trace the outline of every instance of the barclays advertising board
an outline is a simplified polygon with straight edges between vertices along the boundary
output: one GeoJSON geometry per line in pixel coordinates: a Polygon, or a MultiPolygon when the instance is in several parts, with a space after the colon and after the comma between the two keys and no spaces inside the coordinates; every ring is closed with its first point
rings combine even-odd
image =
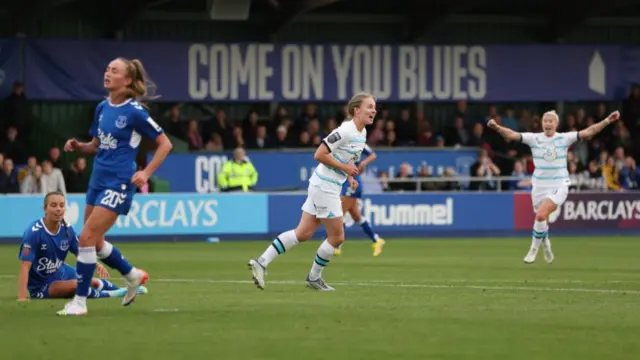
{"type": "MultiPolygon", "coordinates": [[[[232,155],[226,154],[192,153],[194,154],[170,154],[165,161],[157,171],[156,175],[170,182],[170,192],[186,192],[209,193],[217,190],[217,176],[223,165],[232,155]]],[[[308,180],[317,163],[313,158],[313,152],[308,151],[276,152],[248,152],[248,156],[258,172],[257,190],[279,188],[306,189],[308,185],[308,180]]],[[[377,160],[367,169],[374,172],[385,171],[393,177],[397,172],[401,163],[407,162],[416,170],[425,163],[430,167],[435,174],[441,173],[445,167],[454,167],[458,174],[468,174],[470,167],[477,159],[477,150],[472,149],[446,150],[399,150],[376,150],[377,160]]]]}
{"type": "MultiPolygon", "coordinates": [[[[117,236],[215,235],[220,234],[265,234],[268,229],[268,216],[267,212],[268,198],[267,194],[220,194],[203,196],[196,194],[160,194],[156,195],[138,195],[134,198],[131,210],[127,216],[120,216],[115,225],[107,234],[117,236]]],[[[43,196],[0,195],[0,209],[12,209],[4,212],[0,224],[0,237],[14,238],[21,237],[29,223],[43,216],[43,196]]],[[[78,232],[82,230],[85,205],[85,195],[67,195],[67,208],[65,218],[78,232]]]]}

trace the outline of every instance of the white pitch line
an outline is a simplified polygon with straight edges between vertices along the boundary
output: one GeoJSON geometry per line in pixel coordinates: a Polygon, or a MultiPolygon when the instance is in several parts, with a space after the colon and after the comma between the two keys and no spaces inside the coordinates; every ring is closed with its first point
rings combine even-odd
{"type": "MultiPolygon", "coordinates": [[[[617,283],[638,283],[638,281],[628,280],[609,280],[600,282],[594,281],[552,279],[527,281],[521,280],[500,280],[496,279],[486,280],[476,280],[452,279],[450,280],[439,280],[425,281],[425,283],[404,283],[395,281],[337,282],[331,282],[331,285],[341,286],[370,287],[410,288],[453,289],[496,290],[519,291],[569,292],[584,293],[621,294],[640,295],[640,290],[608,289],[578,288],[559,288],[524,286],[494,286],[472,285],[460,285],[466,283],[517,283],[521,284],[530,283],[571,283],[594,284],[617,283]]],[[[231,280],[197,279],[160,278],[151,280],[151,282],[180,283],[198,283],[221,284],[254,284],[253,280],[231,280]]],[[[278,285],[304,285],[304,282],[291,280],[281,280],[279,281],[270,281],[267,283],[278,285]]],[[[0,278],[15,278],[15,275],[0,275],[0,278]]]]}
{"type": "MultiPolygon", "coordinates": [[[[576,288],[558,288],[536,287],[497,286],[463,285],[412,284],[400,283],[366,282],[331,282],[330,285],[350,287],[383,287],[406,288],[455,289],[493,290],[522,291],[568,292],[585,293],[618,294],[625,294],[640,295],[640,291],[636,290],[602,289],[576,288]]],[[[219,280],[197,279],[156,279],[155,282],[186,283],[200,283],[223,284],[253,284],[253,281],[245,280],[219,280]]],[[[304,282],[296,281],[286,280],[284,281],[269,281],[268,284],[285,285],[304,285],[304,282]]]]}

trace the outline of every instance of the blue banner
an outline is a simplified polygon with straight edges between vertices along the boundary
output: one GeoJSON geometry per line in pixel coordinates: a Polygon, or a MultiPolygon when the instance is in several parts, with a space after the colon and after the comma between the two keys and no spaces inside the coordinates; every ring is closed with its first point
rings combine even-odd
{"type": "MultiPolygon", "coordinates": [[[[231,154],[217,154],[194,153],[190,154],[170,154],[160,168],[156,171],[156,175],[170,182],[170,192],[190,192],[207,193],[217,190],[217,176],[224,163],[227,159],[232,158],[231,154]]],[[[257,189],[270,189],[281,188],[306,189],[308,185],[308,180],[317,163],[313,158],[313,152],[309,151],[291,152],[254,152],[248,151],[248,156],[258,172],[258,178],[257,189]]],[[[471,165],[477,160],[477,150],[470,149],[450,150],[399,150],[376,150],[377,158],[373,164],[367,170],[374,173],[385,170],[392,178],[397,173],[401,163],[406,162],[410,164],[415,171],[425,163],[431,168],[434,174],[440,174],[446,166],[455,168],[458,174],[467,174],[471,165]]]]}
{"type": "MultiPolygon", "coordinates": [[[[365,196],[360,202],[361,213],[383,238],[387,234],[394,236],[408,236],[415,233],[424,236],[428,233],[457,231],[462,232],[513,231],[513,216],[508,216],[514,212],[513,194],[462,193],[413,194],[385,194],[365,196]],[[491,207],[491,211],[487,211],[488,203],[491,207]],[[503,217],[495,214],[508,214],[503,217]]],[[[269,214],[278,214],[269,217],[269,229],[271,233],[278,233],[295,227],[301,214],[301,207],[307,195],[269,195],[269,214]]],[[[359,226],[348,217],[344,220],[347,227],[346,237],[364,237],[359,226]]]]}
{"type": "Polygon", "coordinates": [[[3,99],[11,93],[13,83],[20,80],[21,72],[21,65],[20,44],[18,40],[14,39],[0,39],[0,99],[3,99]]]}
{"type": "Polygon", "coordinates": [[[449,101],[460,100],[483,101],[593,101],[619,98],[633,81],[640,81],[638,66],[640,54],[636,47],[578,45],[467,46],[387,45],[340,45],[245,43],[127,42],[92,40],[71,40],[31,39],[27,41],[26,60],[30,98],[48,100],[101,100],[104,95],[102,84],[104,70],[109,61],[118,56],[141,59],[157,85],[163,101],[274,101],[287,102],[310,101],[344,102],[357,91],[365,90],[373,93],[382,101],[449,101]]]}
{"type": "MultiPolygon", "coordinates": [[[[135,195],[130,213],[126,216],[120,216],[115,226],[109,231],[107,235],[122,236],[210,235],[225,234],[265,234],[268,230],[268,196],[264,194],[225,194],[211,195],[185,194],[143,195],[135,195]]],[[[7,237],[11,238],[20,237],[30,223],[43,216],[43,196],[33,196],[9,195],[0,197],[0,209],[12,209],[4,212],[0,222],[0,238],[7,237]]],[[[82,230],[85,205],[85,195],[68,195],[65,219],[78,231],[82,230]]]]}

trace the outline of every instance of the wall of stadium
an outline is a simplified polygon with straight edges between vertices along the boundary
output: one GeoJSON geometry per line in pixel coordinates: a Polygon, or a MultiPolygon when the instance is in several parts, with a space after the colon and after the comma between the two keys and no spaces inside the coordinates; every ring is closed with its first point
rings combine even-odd
{"type": "MultiPolygon", "coordinates": [[[[300,215],[300,208],[305,198],[305,194],[159,194],[137,195],[128,216],[121,216],[108,235],[115,241],[175,241],[204,240],[210,237],[219,237],[222,241],[244,239],[267,239],[296,225],[300,215]]],[[[366,196],[360,203],[362,212],[382,236],[419,238],[440,237],[468,237],[528,235],[533,223],[533,214],[529,193],[407,193],[403,194],[382,194],[366,196]]],[[[552,227],[553,234],[609,234],[640,233],[640,193],[572,193],[564,205],[560,218],[552,227]]],[[[3,211],[0,220],[0,242],[17,242],[30,222],[42,216],[43,196],[8,195],[0,197],[0,207],[3,211]]],[[[68,195],[66,220],[81,231],[84,208],[84,194],[68,195]]],[[[347,238],[363,238],[360,228],[347,216],[347,238]]],[[[324,236],[322,229],[316,236],[324,236]]]]}

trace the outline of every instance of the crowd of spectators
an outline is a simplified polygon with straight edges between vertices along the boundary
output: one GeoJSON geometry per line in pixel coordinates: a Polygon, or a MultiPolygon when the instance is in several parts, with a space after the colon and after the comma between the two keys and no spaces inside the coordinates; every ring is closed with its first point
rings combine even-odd
{"type": "MultiPolygon", "coordinates": [[[[502,108],[492,105],[487,105],[486,116],[479,117],[471,115],[464,100],[455,104],[454,116],[444,126],[436,127],[420,112],[405,108],[394,113],[382,103],[375,122],[368,131],[368,143],[373,147],[474,147],[479,149],[477,161],[470,167],[468,176],[485,178],[481,181],[458,181],[455,169],[448,168],[435,172],[425,163],[414,169],[410,164],[402,163],[397,174],[388,174],[383,171],[377,174],[384,189],[390,191],[441,190],[455,190],[465,188],[473,190],[527,190],[531,186],[529,178],[533,171],[533,161],[529,149],[521,143],[507,143],[497,133],[486,129],[486,121],[491,118],[516,131],[541,132],[541,116],[525,109],[502,108]],[[426,181],[416,184],[415,178],[425,179],[447,177],[441,181],[426,181]],[[500,176],[514,177],[509,181],[495,181],[500,176]]],[[[339,125],[346,117],[346,107],[332,116],[320,117],[315,104],[307,104],[301,114],[290,114],[286,107],[280,106],[270,118],[251,110],[240,122],[229,121],[225,109],[219,108],[211,119],[189,119],[181,115],[181,105],[175,105],[165,114],[159,116],[167,133],[186,142],[191,151],[222,151],[242,147],[248,149],[316,148],[323,138],[339,125]]],[[[53,190],[65,192],[85,192],[87,188],[86,159],[81,157],[63,171],[59,159],[61,150],[53,148],[46,159],[38,159],[30,154],[28,139],[30,111],[22,84],[15,83],[12,94],[4,101],[0,125],[0,193],[41,193],[53,190]]],[[[636,165],[640,148],[632,140],[640,137],[640,87],[634,87],[622,110],[622,120],[609,127],[589,142],[579,142],[570,149],[568,156],[568,167],[573,189],[585,189],[619,191],[639,189],[640,173],[636,165]]],[[[611,110],[602,102],[592,114],[581,108],[563,115],[559,131],[581,130],[606,117],[611,110]]]]}

